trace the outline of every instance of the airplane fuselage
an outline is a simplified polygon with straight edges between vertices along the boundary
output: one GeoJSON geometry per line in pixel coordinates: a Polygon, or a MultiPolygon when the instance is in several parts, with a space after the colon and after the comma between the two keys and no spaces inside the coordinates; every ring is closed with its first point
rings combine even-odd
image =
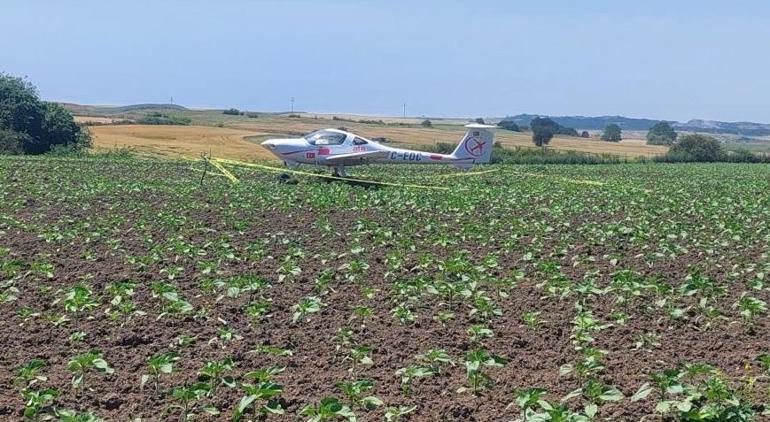
{"type": "Polygon", "coordinates": [[[333,167],[337,173],[344,174],[344,167],[376,163],[401,164],[451,164],[461,168],[468,168],[476,162],[488,162],[492,140],[490,132],[482,130],[488,126],[468,125],[470,129],[452,154],[443,154],[390,147],[345,131],[334,129],[323,129],[295,139],[270,139],[261,144],[290,168],[303,164],[333,167]]]}

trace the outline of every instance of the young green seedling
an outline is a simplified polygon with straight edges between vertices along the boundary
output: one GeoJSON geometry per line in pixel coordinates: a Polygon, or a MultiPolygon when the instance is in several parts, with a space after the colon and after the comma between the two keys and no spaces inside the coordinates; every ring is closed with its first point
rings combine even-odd
{"type": "MultiPolygon", "coordinates": [[[[482,388],[491,385],[492,381],[489,375],[483,371],[483,367],[502,367],[509,362],[508,360],[499,356],[493,355],[482,349],[476,349],[466,353],[465,361],[466,375],[471,392],[475,394],[482,388]]],[[[463,392],[469,389],[465,387],[461,387],[457,392],[463,392]]]]}
{"type": "Polygon", "coordinates": [[[25,389],[21,392],[25,402],[24,409],[22,413],[25,419],[36,422],[50,419],[56,411],[52,406],[52,402],[59,394],[58,390],[50,388],[36,391],[25,389]]]}
{"type": "Polygon", "coordinates": [[[350,350],[347,359],[352,361],[354,365],[350,370],[352,373],[355,369],[355,365],[359,365],[370,366],[374,364],[373,360],[371,357],[371,348],[364,346],[356,346],[350,350]]]}
{"type": "Polygon", "coordinates": [[[255,380],[249,383],[245,382],[241,384],[241,388],[245,393],[234,410],[232,418],[233,422],[237,422],[251,409],[255,420],[259,417],[263,417],[268,414],[281,415],[284,411],[277,398],[283,391],[283,387],[271,380],[272,376],[282,372],[283,368],[267,368],[269,369],[249,372],[243,377],[255,380]]]}
{"type": "Polygon", "coordinates": [[[104,419],[100,418],[96,416],[90,412],[81,412],[74,410],[63,409],[59,410],[57,408],[56,415],[60,422],[104,422],[104,419]]]}
{"type": "Polygon", "coordinates": [[[92,293],[90,289],[83,284],[79,284],[65,290],[65,295],[62,303],[66,311],[75,314],[85,313],[99,306],[99,302],[92,298],[92,293]]]}
{"type": "Polygon", "coordinates": [[[308,417],[307,422],[319,422],[330,421],[340,419],[346,420],[349,422],[355,422],[357,418],[350,408],[337,399],[332,397],[325,397],[316,405],[308,404],[300,411],[300,415],[308,417]]]}
{"type": "Polygon", "coordinates": [[[217,387],[221,384],[231,388],[235,388],[235,381],[233,377],[224,373],[234,370],[233,358],[226,358],[220,361],[209,361],[199,370],[198,374],[201,380],[209,383],[212,394],[216,392],[217,387]]]}
{"type": "Polygon", "coordinates": [[[298,304],[292,306],[293,313],[291,322],[295,324],[309,314],[314,313],[320,312],[322,303],[319,298],[312,296],[303,298],[298,304]]]}
{"type": "Polygon", "coordinates": [[[414,323],[416,319],[416,315],[414,313],[407,304],[404,303],[391,310],[391,312],[398,321],[402,324],[409,324],[414,323]]]}
{"type": "Polygon", "coordinates": [[[425,367],[414,365],[410,365],[406,367],[396,370],[396,375],[401,377],[401,387],[402,391],[405,395],[409,395],[412,389],[412,383],[415,378],[427,377],[435,374],[429,367],[425,367]]]}
{"type": "Polygon", "coordinates": [[[156,393],[160,392],[160,379],[163,374],[171,374],[173,371],[173,364],[180,359],[174,351],[153,356],[147,359],[148,373],[141,376],[140,388],[143,388],[148,381],[152,381],[156,393]]]}
{"type": "Polygon", "coordinates": [[[74,388],[83,388],[85,385],[85,377],[89,370],[94,370],[106,374],[112,374],[114,371],[102,357],[101,353],[93,352],[83,354],[79,355],[72,358],[67,365],[67,369],[74,374],[73,375],[71,382],[74,388]]]}
{"type": "Polygon", "coordinates": [[[208,383],[202,382],[182,387],[176,387],[172,389],[171,397],[179,404],[168,405],[164,410],[164,414],[169,413],[175,409],[181,411],[181,421],[186,422],[194,419],[197,412],[202,412],[214,416],[219,415],[219,410],[211,404],[205,405],[200,403],[200,400],[212,393],[211,387],[208,383]]]}
{"type": "Polygon", "coordinates": [[[451,320],[455,318],[455,314],[451,312],[447,311],[438,311],[433,317],[434,320],[438,322],[443,326],[444,326],[451,320]]]}
{"type": "Polygon", "coordinates": [[[434,373],[439,374],[442,365],[450,365],[454,366],[454,363],[445,350],[441,349],[430,349],[424,353],[416,355],[416,359],[422,363],[428,365],[434,373]]]}
{"type": "Polygon", "coordinates": [[[336,384],[337,388],[347,397],[350,403],[351,407],[360,407],[366,410],[370,410],[382,405],[383,403],[380,399],[373,395],[365,396],[366,392],[374,388],[374,384],[369,380],[359,380],[361,381],[345,382],[340,382],[336,384]]]}
{"type": "Polygon", "coordinates": [[[746,329],[749,333],[754,333],[755,324],[754,322],[757,316],[767,312],[767,304],[762,300],[748,295],[748,292],[743,292],[737,302],[732,306],[739,310],[744,322],[746,329]]]}
{"type": "Polygon", "coordinates": [[[266,345],[258,345],[253,348],[250,352],[257,353],[264,353],[273,356],[281,357],[286,356],[292,356],[294,352],[290,349],[286,349],[278,347],[266,345]]]}
{"type": "Polygon", "coordinates": [[[478,343],[481,339],[485,338],[492,337],[494,334],[492,330],[484,326],[480,325],[472,325],[465,331],[469,334],[471,343],[478,343]]]}
{"type": "Polygon", "coordinates": [[[522,322],[527,328],[532,329],[536,329],[539,325],[543,323],[539,316],[540,316],[541,312],[533,311],[529,311],[522,313],[521,318],[522,322]]]}
{"type": "Polygon", "coordinates": [[[251,302],[247,304],[244,308],[244,312],[248,315],[251,320],[257,321],[261,321],[269,317],[270,304],[266,299],[262,299],[258,302],[251,302]]]}
{"type": "Polygon", "coordinates": [[[385,414],[385,422],[399,422],[403,416],[405,416],[415,411],[418,406],[400,406],[396,407],[387,407],[385,414]]]}
{"type": "Polygon", "coordinates": [[[38,373],[40,369],[46,366],[46,361],[38,359],[35,359],[22,366],[17,368],[14,372],[13,384],[22,388],[23,389],[27,389],[38,382],[43,382],[47,380],[47,377],[38,373]]]}
{"type": "Polygon", "coordinates": [[[530,388],[519,390],[514,392],[515,396],[515,403],[522,411],[522,420],[525,421],[531,418],[530,411],[539,405],[546,390],[539,388],[530,388]]]}

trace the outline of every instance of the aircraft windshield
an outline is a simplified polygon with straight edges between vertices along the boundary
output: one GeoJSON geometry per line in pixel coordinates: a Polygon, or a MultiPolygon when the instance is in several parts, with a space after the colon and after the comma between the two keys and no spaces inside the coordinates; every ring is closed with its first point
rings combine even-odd
{"type": "Polygon", "coordinates": [[[343,143],[346,138],[346,134],[323,130],[319,130],[321,131],[316,131],[304,136],[304,139],[309,143],[313,145],[339,145],[343,143]]]}

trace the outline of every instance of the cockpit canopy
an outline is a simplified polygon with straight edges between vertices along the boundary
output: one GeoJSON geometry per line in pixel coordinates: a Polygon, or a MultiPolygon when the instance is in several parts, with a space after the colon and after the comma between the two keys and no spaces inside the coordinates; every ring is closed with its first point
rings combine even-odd
{"type": "Polygon", "coordinates": [[[340,132],[323,129],[308,134],[303,137],[309,144],[314,145],[340,145],[344,142],[347,137],[347,134],[340,132]]]}

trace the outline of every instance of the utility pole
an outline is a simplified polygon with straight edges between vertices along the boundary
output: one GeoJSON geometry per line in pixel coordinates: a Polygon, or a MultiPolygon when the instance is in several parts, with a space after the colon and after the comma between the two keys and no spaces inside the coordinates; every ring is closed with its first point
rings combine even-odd
{"type": "Polygon", "coordinates": [[[170,99],[170,104],[174,105],[172,104],[174,104],[174,100],[172,95],[170,99]]]}
{"type": "Polygon", "coordinates": [[[294,113],[294,104],[295,98],[293,97],[291,97],[291,113],[294,113]]]}
{"type": "Polygon", "coordinates": [[[406,103],[404,103],[403,106],[403,117],[406,118],[406,103]]]}

